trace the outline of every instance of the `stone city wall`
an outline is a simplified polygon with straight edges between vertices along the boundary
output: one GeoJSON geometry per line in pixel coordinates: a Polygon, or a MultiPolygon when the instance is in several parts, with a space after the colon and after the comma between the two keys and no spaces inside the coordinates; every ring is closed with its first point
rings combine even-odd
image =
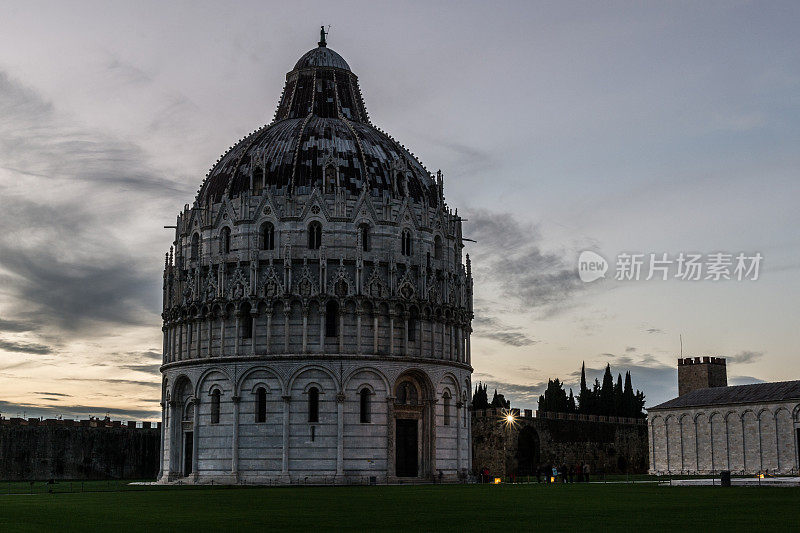
{"type": "Polygon", "coordinates": [[[572,415],[564,413],[538,413],[536,417],[530,409],[521,412],[517,409],[511,410],[515,419],[513,424],[504,423],[503,416],[504,410],[475,411],[472,416],[473,452],[472,470],[477,474],[485,467],[490,471],[490,475],[500,477],[535,475],[537,469],[546,466],[589,464],[592,474],[611,473],[646,473],[648,469],[648,435],[646,421],[642,419],[581,415],[572,415]]]}
{"type": "Polygon", "coordinates": [[[160,440],[160,424],[112,421],[108,420],[48,420],[11,418],[0,420],[0,480],[51,480],[132,479],[156,479],[158,472],[158,459],[160,440]]]}

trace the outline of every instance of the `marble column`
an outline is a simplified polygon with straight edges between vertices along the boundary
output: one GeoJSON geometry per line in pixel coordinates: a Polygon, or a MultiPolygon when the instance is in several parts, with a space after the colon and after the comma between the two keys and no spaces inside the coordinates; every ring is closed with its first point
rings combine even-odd
{"type": "Polygon", "coordinates": [[[430,408],[428,413],[430,433],[430,469],[429,473],[432,478],[436,480],[437,470],[436,464],[437,444],[436,410],[436,405],[438,401],[438,398],[434,398],[429,401],[430,408]]]}
{"type": "Polygon", "coordinates": [[[240,326],[241,316],[241,312],[237,310],[235,313],[235,322],[234,345],[234,355],[239,357],[240,353],[240,339],[241,335],[240,326]]]}
{"type": "Polygon", "coordinates": [[[337,477],[344,475],[343,468],[343,461],[344,419],[344,403],[346,398],[345,393],[341,392],[336,395],[337,409],[337,451],[336,474],[337,477]]]}
{"type": "Polygon", "coordinates": [[[359,355],[361,354],[362,334],[362,312],[359,308],[356,313],[357,314],[356,319],[357,324],[356,327],[357,331],[356,350],[356,354],[359,355]]]}
{"type": "Polygon", "coordinates": [[[446,356],[444,345],[445,339],[445,322],[441,320],[440,327],[441,332],[440,343],[440,358],[445,360],[446,356]]]}
{"type": "Polygon", "coordinates": [[[420,358],[424,357],[424,353],[425,325],[425,321],[421,317],[418,321],[419,328],[418,345],[419,356],[420,358]]]}
{"type": "Polygon", "coordinates": [[[338,319],[339,323],[338,332],[338,353],[340,354],[344,353],[344,323],[345,311],[344,306],[340,306],[338,312],[338,319]]]}
{"type": "Polygon", "coordinates": [[[457,442],[456,473],[457,477],[460,474],[462,461],[462,449],[461,428],[463,423],[462,420],[463,413],[462,412],[464,405],[460,400],[456,404],[456,427],[457,431],[456,438],[457,442]]]}
{"type": "Polygon", "coordinates": [[[268,354],[271,352],[271,340],[272,320],[273,312],[270,307],[267,311],[266,320],[266,346],[265,353],[268,354]]]}
{"type": "Polygon", "coordinates": [[[325,353],[325,328],[326,330],[324,306],[320,306],[320,317],[319,324],[320,322],[319,335],[320,353],[323,354],[325,353]]]}
{"type": "Polygon", "coordinates": [[[200,398],[194,398],[193,422],[192,457],[192,475],[196,481],[199,475],[198,468],[199,461],[198,460],[199,423],[200,398]]]}
{"type": "Polygon", "coordinates": [[[245,319],[251,320],[251,355],[256,355],[257,331],[257,311],[251,311],[251,315],[245,319]]]}
{"type": "Polygon", "coordinates": [[[161,405],[161,414],[162,412],[161,421],[160,441],[159,464],[159,469],[158,478],[159,480],[163,477],[164,473],[164,465],[165,443],[166,419],[166,402],[162,401],[160,405],[161,405]]]}
{"type": "Polygon", "coordinates": [[[224,357],[225,351],[225,344],[226,340],[225,331],[225,318],[224,311],[220,318],[220,346],[219,355],[224,357]]]}
{"type": "Polygon", "coordinates": [[[303,324],[302,327],[302,353],[307,353],[308,329],[308,310],[304,305],[302,313],[303,324]]]}
{"type": "Polygon", "coordinates": [[[282,398],[284,400],[283,417],[283,431],[282,438],[283,442],[282,451],[282,475],[287,476],[289,475],[289,466],[290,426],[290,407],[291,395],[283,395],[282,398]]]}
{"type": "Polygon", "coordinates": [[[213,313],[209,312],[206,317],[207,323],[207,352],[206,357],[210,357],[212,355],[213,343],[213,313]]]}
{"type": "Polygon", "coordinates": [[[389,355],[392,356],[394,355],[394,314],[390,311],[389,320],[389,355]]]}
{"type": "Polygon", "coordinates": [[[290,317],[291,309],[288,305],[284,307],[284,353],[289,353],[290,331],[290,317]]]}
{"type": "Polygon", "coordinates": [[[404,326],[403,333],[404,334],[403,341],[403,356],[409,356],[408,350],[409,344],[409,326],[408,313],[405,313],[403,317],[404,326]]]}
{"type": "Polygon", "coordinates": [[[197,339],[196,340],[196,359],[201,357],[202,340],[201,331],[202,321],[199,317],[195,319],[197,327],[196,332],[197,339]]]}
{"type": "Polygon", "coordinates": [[[390,395],[386,397],[387,405],[387,426],[386,430],[387,438],[387,443],[386,447],[387,453],[387,475],[390,479],[396,477],[395,446],[395,424],[394,403],[395,397],[390,395]]]}
{"type": "Polygon", "coordinates": [[[471,366],[471,329],[469,326],[466,330],[466,363],[471,366]]]}
{"type": "Polygon", "coordinates": [[[183,358],[188,360],[190,357],[191,332],[191,323],[188,319],[184,322],[185,324],[186,335],[185,338],[183,358]]]}
{"type": "Polygon", "coordinates": [[[233,419],[232,442],[232,451],[231,472],[234,482],[238,483],[239,479],[239,430],[240,396],[232,396],[233,408],[233,419]]]}
{"type": "Polygon", "coordinates": [[[176,419],[176,412],[180,412],[176,408],[178,404],[175,400],[170,400],[167,406],[167,415],[170,423],[169,427],[170,435],[170,448],[168,454],[168,478],[175,478],[179,473],[182,467],[179,465],[180,449],[182,445],[181,425],[181,415],[176,419]]]}
{"type": "Polygon", "coordinates": [[[377,312],[377,310],[373,310],[373,353],[376,354],[378,353],[378,328],[379,322],[377,312]]]}

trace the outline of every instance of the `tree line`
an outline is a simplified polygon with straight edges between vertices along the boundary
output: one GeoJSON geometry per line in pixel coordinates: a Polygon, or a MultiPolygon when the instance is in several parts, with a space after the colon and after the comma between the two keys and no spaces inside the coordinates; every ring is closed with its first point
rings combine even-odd
{"type": "Polygon", "coordinates": [[[544,412],[559,412],[637,418],[644,418],[645,395],[639,389],[634,392],[630,372],[626,372],[623,385],[622,375],[618,373],[617,379],[615,384],[609,363],[606,367],[602,382],[596,379],[591,389],[587,387],[584,362],[581,371],[580,391],[576,399],[571,388],[567,394],[560,379],[549,380],[544,394],[540,396],[538,403],[538,410],[544,412]]]}
{"type": "Polygon", "coordinates": [[[508,409],[510,408],[510,401],[505,400],[504,395],[498,393],[496,388],[494,391],[494,395],[491,402],[488,401],[487,385],[483,384],[479,382],[472,396],[472,410],[483,410],[491,408],[508,409]]]}

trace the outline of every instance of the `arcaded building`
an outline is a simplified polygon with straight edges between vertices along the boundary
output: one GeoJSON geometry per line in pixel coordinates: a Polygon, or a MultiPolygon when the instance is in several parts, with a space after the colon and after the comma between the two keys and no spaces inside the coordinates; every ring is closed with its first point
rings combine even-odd
{"type": "Polygon", "coordinates": [[[724,358],[711,357],[678,359],[679,397],[649,409],[650,472],[657,474],[714,474],[728,470],[734,473],[755,474],[760,473],[781,474],[798,472],[798,449],[800,445],[800,381],[791,381],[734,386],[727,386],[727,364],[724,358]]]}
{"type": "Polygon", "coordinates": [[[174,247],[168,254],[164,274],[163,315],[163,424],[161,481],[284,483],[362,483],[407,480],[462,480],[470,468],[470,341],[472,310],[472,282],[468,255],[464,263],[461,219],[444,201],[442,174],[432,175],[409,150],[370,122],[356,76],[341,56],[328,48],[323,34],[319,46],[302,56],[289,73],[272,122],[235,143],[212,167],[191,205],[186,205],[177,218],[174,247]]]}

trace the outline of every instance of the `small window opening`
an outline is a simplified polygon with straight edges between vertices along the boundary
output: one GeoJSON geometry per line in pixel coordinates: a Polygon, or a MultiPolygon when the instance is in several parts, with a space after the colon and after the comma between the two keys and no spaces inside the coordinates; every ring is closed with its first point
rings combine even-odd
{"type": "Polygon", "coordinates": [[[215,390],[212,392],[211,405],[211,424],[218,424],[220,420],[220,409],[221,395],[219,390],[215,390]]]}
{"type": "MultiPolygon", "coordinates": [[[[319,422],[319,390],[315,387],[311,387],[308,392],[308,422],[319,422]]],[[[312,433],[312,439],[313,437],[313,431],[312,433]]]]}
{"type": "Polygon", "coordinates": [[[261,423],[266,422],[266,389],[262,387],[258,387],[256,395],[256,422],[261,423]]]}
{"type": "Polygon", "coordinates": [[[326,337],[337,337],[338,333],[339,311],[337,302],[331,300],[327,302],[326,306],[325,327],[326,337]]]}
{"type": "Polygon", "coordinates": [[[370,401],[371,393],[369,389],[365,388],[360,391],[360,423],[371,423],[371,409],[370,401]]]}

